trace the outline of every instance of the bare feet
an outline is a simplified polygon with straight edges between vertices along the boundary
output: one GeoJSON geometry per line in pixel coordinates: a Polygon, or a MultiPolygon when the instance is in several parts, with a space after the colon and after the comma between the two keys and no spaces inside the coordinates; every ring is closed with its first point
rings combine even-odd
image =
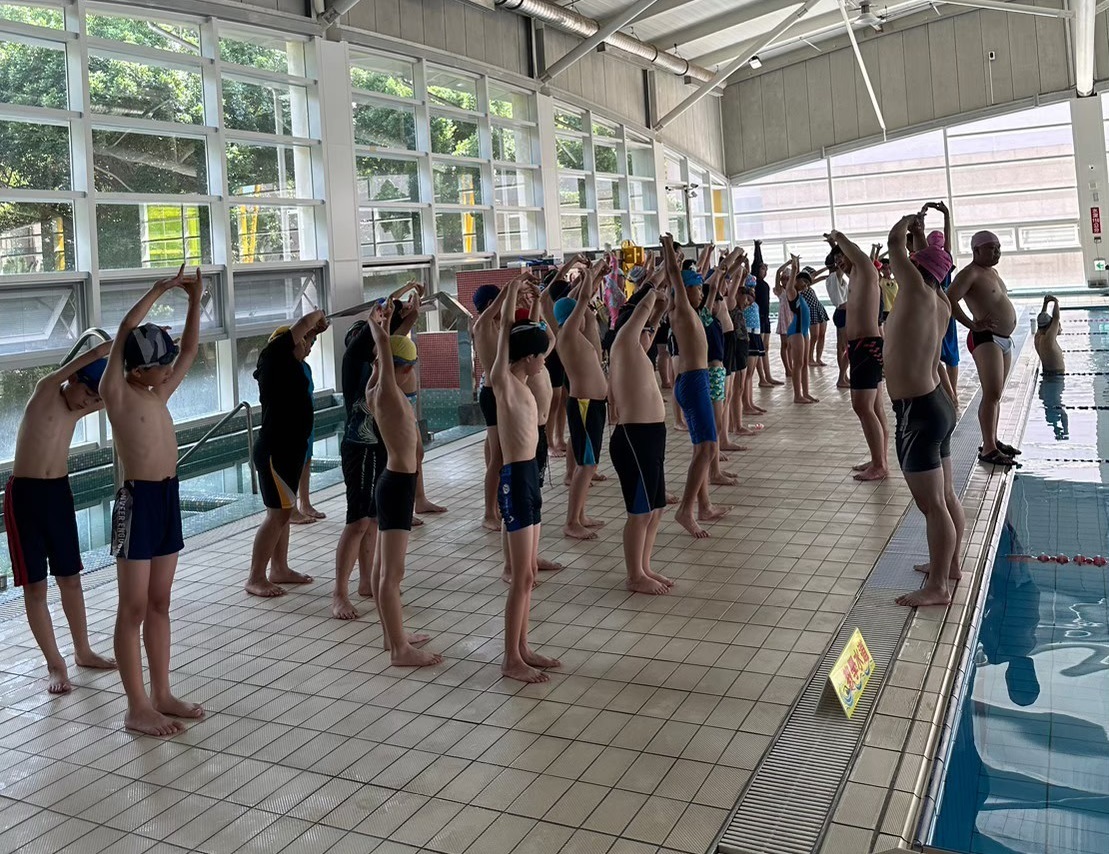
{"type": "Polygon", "coordinates": [[[720,505],[710,505],[706,508],[698,511],[698,521],[711,522],[716,521],[726,516],[730,511],[732,507],[720,505]]]}
{"type": "Polygon", "coordinates": [[[359,613],[350,601],[348,597],[333,595],[330,610],[331,616],[336,619],[343,620],[352,620],[359,618],[359,613]]]}
{"type": "Polygon", "coordinates": [[[295,508],[290,518],[290,524],[303,525],[312,524],[318,521],[317,518],[306,515],[295,508]]]}
{"type": "Polygon", "coordinates": [[[866,471],[871,467],[871,463],[868,461],[856,465],[852,467],[852,471],[859,472],[866,471]]]}
{"type": "Polygon", "coordinates": [[[542,557],[538,557],[538,571],[559,571],[564,568],[561,564],[546,559],[542,557]]]}
{"type": "Polygon", "coordinates": [[[413,515],[411,523],[413,527],[419,527],[425,524],[423,520],[415,515],[413,515]]]}
{"type": "Polygon", "coordinates": [[[498,532],[501,530],[501,523],[499,518],[491,518],[487,517],[482,520],[481,527],[487,531],[498,532]]]}
{"type": "Polygon", "coordinates": [[[59,665],[48,665],[48,692],[55,695],[66,694],[72,690],[72,686],[69,680],[66,666],[63,663],[59,665]]]}
{"type": "Polygon", "coordinates": [[[266,598],[281,596],[286,594],[285,590],[267,579],[263,579],[259,581],[248,581],[244,588],[248,594],[266,598]]]}
{"type": "Polygon", "coordinates": [[[838,380],[836,386],[837,388],[842,389],[850,389],[850,383],[845,380],[838,380]]]}
{"type": "Polygon", "coordinates": [[[819,399],[811,395],[807,395],[807,399],[809,403],[818,403],[819,399]]]}
{"type": "Polygon", "coordinates": [[[294,571],[288,568],[282,569],[271,568],[269,575],[269,580],[275,584],[305,584],[313,582],[314,577],[294,571]]]}
{"type": "MultiPolygon", "coordinates": [[[[511,585],[512,581],[512,575],[507,566],[502,573],[501,580],[505,585],[511,585]]],[[[534,589],[539,586],[540,583],[537,578],[533,576],[532,581],[531,588],[534,589]]]]}
{"type": "Polygon", "coordinates": [[[926,587],[916,591],[900,596],[895,600],[896,604],[908,607],[915,607],[950,604],[951,600],[950,594],[946,589],[938,590],[926,587]]]}
{"type": "Polygon", "coordinates": [[[520,661],[511,663],[507,662],[502,663],[501,672],[504,677],[513,679],[527,683],[540,683],[549,681],[549,677],[545,673],[530,666],[525,661],[520,661]]]}
{"type": "Polygon", "coordinates": [[[166,716],[196,720],[203,718],[205,713],[203,708],[199,704],[183,701],[168,693],[165,697],[152,698],[152,703],[156,711],[166,716]]]}
{"type": "Polygon", "coordinates": [[[407,643],[404,648],[391,653],[391,662],[392,666],[411,667],[433,666],[442,663],[443,658],[440,654],[418,649],[407,643]]]}
{"type": "Polygon", "coordinates": [[[718,474],[710,477],[710,484],[714,485],[735,486],[738,484],[738,478],[734,475],[722,471],[718,474]]]}
{"type": "Polygon", "coordinates": [[[755,423],[757,424],[747,425],[732,431],[738,435],[755,435],[759,432],[765,429],[764,425],[760,423],[755,423]]]}
{"type": "Polygon", "coordinates": [[[126,730],[148,735],[162,737],[175,735],[185,731],[186,727],[178,721],[172,719],[159,712],[152,707],[138,711],[128,711],[124,718],[124,726],[126,730]]]}
{"type": "MultiPolygon", "coordinates": [[[[721,451],[731,451],[742,452],[748,450],[746,446],[731,443],[722,438],[719,443],[719,447],[721,451]]],[[[721,461],[725,461],[725,457],[721,457],[721,461]]]]}
{"type": "Polygon", "coordinates": [[[673,588],[675,586],[675,582],[667,577],[655,572],[649,568],[644,568],[643,572],[648,577],[664,584],[669,588],[673,588]]]}
{"type": "Polygon", "coordinates": [[[327,519],[326,514],[319,511],[311,505],[307,505],[297,511],[302,515],[313,519],[320,520],[327,519]]]}
{"type": "Polygon", "coordinates": [[[680,498],[676,494],[670,493],[666,493],[666,505],[675,505],[680,502],[680,498]]]}
{"type": "Polygon", "coordinates": [[[522,657],[527,664],[533,667],[546,669],[557,668],[561,666],[561,662],[559,660],[541,655],[525,647],[521,652],[522,657]]]}
{"type": "MultiPolygon", "coordinates": [[[[961,569],[957,566],[954,565],[949,569],[948,578],[956,581],[962,578],[962,574],[961,569]]],[[[928,575],[932,569],[929,563],[914,565],[914,570],[928,575]]]]}
{"type": "Polygon", "coordinates": [[[548,451],[550,457],[557,458],[564,458],[566,455],[566,450],[565,446],[549,446],[548,451]]]}
{"type": "Polygon", "coordinates": [[[808,398],[801,396],[795,396],[793,402],[796,404],[809,404],[815,402],[808,398]]]}
{"type": "Polygon", "coordinates": [[[448,508],[447,507],[435,504],[425,499],[424,501],[415,503],[415,512],[429,514],[438,514],[447,512],[448,508]]]}
{"type": "Polygon", "coordinates": [[[592,482],[603,482],[608,480],[607,476],[598,472],[594,472],[591,478],[592,482]]]}
{"type": "Polygon", "coordinates": [[[869,467],[864,470],[853,475],[854,480],[862,482],[883,480],[888,477],[888,469],[872,467],[869,467]]]}
{"type": "Polygon", "coordinates": [[[666,584],[644,575],[626,579],[626,589],[631,592],[640,593],[651,595],[664,595],[670,593],[670,589],[666,584]]]}
{"type": "Polygon", "coordinates": [[[596,532],[578,524],[574,524],[564,526],[563,533],[565,537],[580,540],[592,540],[597,538],[596,532]]]}
{"type": "Polygon", "coordinates": [[[676,521],[696,539],[709,538],[710,534],[702,528],[693,517],[692,511],[676,514],[676,521]]]}
{"type": "Polygon", "coordinates": [[[769,388],[777,386],[783,384],[779,381],[769,380],[771,381],[761,381],[758,383],[758,387],[763,388],[769,388]]]}
{"type": "Polygon", "coordinates": [[[584,527],[593,529],[596,528],[600,528],[605,526],[606,522],[602,520],[598,520],[586,517],[583,517],[583,523],[584,527]]]}
{"type": "Polygon", "coordinates": [[[372,589],[369,578],[365,576],[360,576],[357,591],[359,596],[363,598],[374,598],[373,590],[372,589]]]}
{"type": "Polygon", "coordinates": [[[101,656],[90,650],[84,652],[75,654],[75,661],[78,666],[96,669],[112,670],[117,669],[117,662],[112,658],[101,656]]]}

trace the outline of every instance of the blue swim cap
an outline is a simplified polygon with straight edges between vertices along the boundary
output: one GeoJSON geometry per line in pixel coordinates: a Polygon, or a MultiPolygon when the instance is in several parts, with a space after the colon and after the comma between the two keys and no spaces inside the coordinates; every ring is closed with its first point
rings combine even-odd
{"type": "Polygon", "coordinates": [[[495,285],[487,284],[477,288],[473,295],[472,300],[475,307],[480,314],[496,299],[501,290],[495,285]]]}
{"type": "Polygon", "coordinates": [[[107,358],[101,358],[78,370],[75,375],[77,380],[85,385],[94,393],[99,394],[99,384],[107,366],[107,358]]]}
{"type": "Polygon", "coordinates": [[[576,306],[577,302],[574,298],[567,297],[558,300],[554,305],[554,312],[555,318],[560,326],[564,324],[576,306]]]}
{"type": "Polygon", "coordinates": [[[704,279],[695,269],[686,269],[682,271],[682,279],[684,284],[687,288],[700,287],[703,285],[704,279]]]}

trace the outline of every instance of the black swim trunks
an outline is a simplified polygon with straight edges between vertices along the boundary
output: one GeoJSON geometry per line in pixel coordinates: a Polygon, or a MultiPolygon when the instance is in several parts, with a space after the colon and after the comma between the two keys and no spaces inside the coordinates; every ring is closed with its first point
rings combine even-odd
{"type": "Polygon", "coordinates": [[[640,515],[663,509],[666,505],[664,466],[665,460],[666,428],[664,423],[618,424],[614,429],[610,445],[610,455],[619,479],[627,513],[631,515],[640,515]]]}
{"type": "Polygon", "coordinates": [[[549,453],[548,439],[545,424],[538,426],[538,440],[536,454],[536,461],[539,473],[539,485],[541,489],[545,484],[545,478],[547,473],[549,453]]]}
{"type": "Polygon", "coordinates": [[[855,390],[875,390],[882,383],[884,375],[884,365],[883,338],[879,336],[851,339],[847,344],[847,354],[850,366],[850,389],[855,390]]]}
{"type": "Polygon", "coordinates": [[[736,349],[737,343],[735,330],[723,333],[723,364],[726,375],[732,375],[735,371],[736,355],[736,349]]]}
{"type": "Polygon", "coordinates": [[[492,387],[483,383],[480,388],[478,398],[479,406],[485,421],[487,427],[497,427],[497,402],[492,387]]]}
{"type": "Polygon", "coordinates": [[[118,558],[140,561],[176,554],[183,549],[183,542],[178,479],[174,477],[159,481],[125,481],[117,493],[113,509],[111,554],[118,558]]]}
{"type": "Polygon", "coordinates": [[[736,339],[736,346],[734,356],[734,367],[733,372],[738,373],[747,369],[747,362],[750,355],[750,339],[748,334],[744,330],[737,329],[735,333],[736,339]]]}
{"type": "Polygon", "coordinates": [[[954,406],[940,385],[931,392],[918,397],[892,401],[896,419],[896,447],[898,460],[902,471],[908,473],[931,471],[942,466],[942,460],[950,456],[950,438],[957,422],[957,416],[954,406]]]}
{"type": "Polygon", "coordinates": [[[47,568],[56,578],[75,576],[83,570],[74,501],[68,477],[48,479],[10,477],[5,488],[3,512],[15,587],[46,581],[47,568]]]}
{"type": "Polygon", "coordinates": [[[756,332],[751,332],[748,337],[749,341],[749,356],[755,356],[760,357],[765,354],[765,346],[761,334],[756,332]]]}
{"type": "Polygon", "coordinates": [[[553,347],[545,358],[545,366],[550,378],[552,388],[558,389],[565,383],[565,369],[556,351],[553,347]]]}
{"type": "Polygon", "coordinates": [[[340,447],[341,464],[346,494],[346,524],[353,524],[365,519],[375,519],[377,515],[375,496],[376,484],[379,476],[385,469],[387,454],[384,443],[366,444],[344,440],[340,447]]]}
{"type": "Polygon", "coordinates": [[[386,468],[378,475],[375,490],[375,500],[377,512],[378,527],[380,531],[399,530],[411,531],[417,484],[417,473],[400,473],[386,468]]]}
{"type": "Polygon", "coordinates": [[[833,313],[833,324],[837,329],[841,329],[845,328],[846,322],[846,309],[842,307],[837,307],[833,313]]]}
{"type": "Polygon", "coordinates": [[[569,397],[567,401],[567,422],[574,459],[578,466],[594,466],[599,463],[607,414],[607,400],[598,400],[580,399],[569,397]]]}
{"type": "Polygon", "coordinates": [[[498,504],[506,531],[512,533],[541,523],[542,499],[537,461],[535,459],[510,463],[502,466],[498,491],[498,504]]]}
{"type": "Polygon", "coordinates": [[[299,483],[305,462],[305,454],[303,449],[285,449],[278,451],[271,448],[269,443],[260,434],[254,447],[253,456],[259,481],[259,487],[264,505],[268,508],[278,510],[290,510],[295,508],[299,483]]]}

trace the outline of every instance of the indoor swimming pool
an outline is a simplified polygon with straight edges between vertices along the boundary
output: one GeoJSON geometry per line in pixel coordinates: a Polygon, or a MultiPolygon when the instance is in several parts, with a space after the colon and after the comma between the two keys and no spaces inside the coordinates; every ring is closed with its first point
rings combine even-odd
{"type": "Polygon", "coordinates": [[[947,757],[941,756],[944,779],[931,829],[931,844],[942,850],[975,854],[1102,854],[1109,849],[1109,571],[1088,561],[1109,554],[1109,321],[1109,310],[1064,310],[1060,341],[1068,371],[1061,377],[1037,377],[1023,438],[1023,465],[1016,473],[992,571],[984,597],[976,639],[970,646],[965,690],[949,723],[953,728],[947,757]]]}

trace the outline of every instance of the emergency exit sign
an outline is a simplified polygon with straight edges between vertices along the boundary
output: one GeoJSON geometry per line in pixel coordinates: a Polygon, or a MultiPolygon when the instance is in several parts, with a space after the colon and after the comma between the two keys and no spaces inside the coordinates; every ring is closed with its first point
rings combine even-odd
{"type": "Polygon", "coordinates": [[[1102,232],[1100,216],[1100,208],[1096,206],[1091,208],[1091,223],[1092,233],[1095,235],[1101,235],[1102,232]]]}

